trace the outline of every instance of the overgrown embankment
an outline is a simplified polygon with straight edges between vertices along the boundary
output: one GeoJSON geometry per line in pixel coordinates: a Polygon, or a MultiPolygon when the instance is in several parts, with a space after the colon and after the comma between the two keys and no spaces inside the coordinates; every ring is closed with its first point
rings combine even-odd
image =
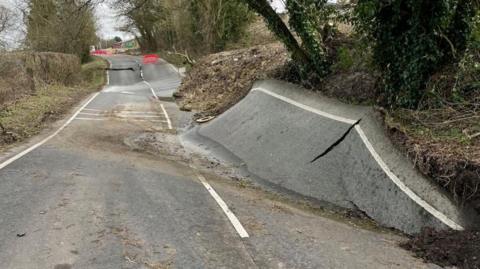
{"type": "MultiPolygon", "coordinates": [[[[453,66],[439,74],[437,80],[432,79],[429,92],[422,101],[427,107],[423,109],[380,109],[384,114],[386,131],[400,150],[405,152],[420,171],[443,187],[460,204],[468,203],[480,211],[480,130],[478,109],[480,98],[480,93],[475,86],[478,82],[479,70],[472,64],[465,67],[466,71],[461,71],[453,66]],[[451,97],[445,96],[453,83],[458,87],[472,87],[471,91],[460,100],[453,102],[451,97]],[[440,104],[427,104],[434,101],[440,104]]],[[[320,82],[305,81],[298,79],[289,67],[289,57],[284,48],[278,43],[213,54],[203,58],[195,65],[184,80],[176,95],[182,109],[197,111],[196,117],[218,115],[238,102],[248,93],[254,81],[263,78],[278,78],[298,83],[332,97],[351,103],[375,104],[381,82],[377,73],[368,63],[371,56],[362,46],[347,39],[332,42],[332,50],[336,50],[332,72],[320,82]]]]}
{"type": "Polygon", "coordinates": [[[49,122],[58,119],[74,105],[88,94],[98,89],[104,84],[106,63],[102,59],[98,58],[82,66],[78,57],[73,55],[54,53],[41,53],[23,52],[21,53],[10,53],[0,55],[0,146],[6,145],[23,140],[36,134],[49,122]]]}
{"type": "Polygon", "coordinates": [[[214,54],[205,57],[199,60],[185,78],[181,86],[175,94],[179,101],[181,109],[186,110],[195,110],[200,113],[196,116],[219,115],[242,99],[247,94],[256,80],[268,77],[274,77],[280,68],[286,64],[289,58],[287,52],[281,44],[277,43],[257,46],[247,49],[242,49],[214,54]]]}

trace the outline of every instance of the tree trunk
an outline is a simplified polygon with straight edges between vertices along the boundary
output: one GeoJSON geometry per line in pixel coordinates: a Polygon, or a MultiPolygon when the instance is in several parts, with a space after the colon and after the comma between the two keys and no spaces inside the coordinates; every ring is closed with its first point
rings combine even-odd
{"type": "Polygon", "coordinates": [[[292,59],[296,61],[304,66],[310,66],[311,64],[310,59],[306,53],[300,46],[295,38],[281,18],[275,11],[269,3],[268,0],[245,0],[249,7],[254,10],[263,17],[269,28],[284,44],[289,51],[292,55],[292,59]]]}

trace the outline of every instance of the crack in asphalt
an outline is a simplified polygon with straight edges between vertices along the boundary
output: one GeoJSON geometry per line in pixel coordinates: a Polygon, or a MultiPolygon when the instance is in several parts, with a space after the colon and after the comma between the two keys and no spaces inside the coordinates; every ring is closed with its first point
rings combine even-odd
{"type": "Polygon", "coordinates": [[[344,141],[344,140],[347,136],[353,129],[354,127],[360,123],[362,119],[360,117],[360,119],[350,126],[342,136],[329,147],[323,152],[312,160],[310,163],[312,163],[323,157],[333,150],[336,147],[344,141]]]}

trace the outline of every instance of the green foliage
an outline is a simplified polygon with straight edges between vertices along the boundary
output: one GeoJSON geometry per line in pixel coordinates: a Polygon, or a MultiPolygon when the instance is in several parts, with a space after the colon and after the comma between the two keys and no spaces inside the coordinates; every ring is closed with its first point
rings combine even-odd
{"type": "Polygon", "coordinates": [[[327,0],[287,0],[286,6],[290,16],[289,22],[295,31],[302,40],[302,45],[309,56],[314,69],[320,77],[326,76],[330,71],[331,62],[328,60],[327,53],[324,42],[327,36],[328,28],[330,27],[329,22],[334,19],[335,9],[327,7],[327,0]]]}
{"type": "MultiPolygon", "coordinates": [[[[310,69],[313,65],[311,60],[304,49],[300,47],[299,43],[290,30],[286,25],[280,16],[272,7],[268,0],[244,0],[250,8],[262,16],[270,31],[272,31],[277,38],[282,42],[290,53],[295,64],[295,69],[310,69]]],[[[301,71],[300,73],[304,74],[306,73],[301,71]]]]}
{"type": "Polygon", "coordinates": [[[326,48],[325,42],[330,36],[333,27],[331,23],[338,19],[335,7],[327,5],[328,0],[286,0],[286,7],[290,17],[289,22],[295,33],[302,41],[300,46],[293,33],[284,23],[276,12],[272,8],[267,0],[245,0],[251,8],[264,18],[269,28],[285,45],[290,52],[299,72],[302,77],[310,79],[319,78],[323,78],[329,73],[332,64],[328,50],[326,48]]]}
{"type": "Polygon", "coordinates": [[[473,20],[473,24],[472,28],[473,28],[470,42],[470,46],[475,49],[480,50],[480,11],[478,11],[477,14],[473,20]]]}
{"type": "Polygon", "coordinates": [[[343,46],[338,49],[337,54],[337,60],[334,66],[335,70],[347,70],[352,68],[354,64],[354,60],[352,54],[352,53],[349,48],[343,46]]]}
{"type": "Polygon", "coordinates": [[[431,76],[446,65],[460,61],[464,55],[472,29],[474,15],[478,7],[474,0],[440,0],[436,1],[424,0],[359,0],[355,11],[356,17],[355,24],[358,29],[373,41],[374,61],[379,67],[383,74],[385,86],[384,92],[387,105],[413,108],[416,107],[424,94],[424,90],[431,76]]]}

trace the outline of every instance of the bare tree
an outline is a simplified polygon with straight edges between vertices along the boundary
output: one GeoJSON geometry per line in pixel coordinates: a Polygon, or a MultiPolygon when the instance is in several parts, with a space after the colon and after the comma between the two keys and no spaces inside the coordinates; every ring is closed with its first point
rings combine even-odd
{"type": "Polygon", "coordinates": [[[5,41],[4,39],[6,32],[10,30],[13,26],[13,12],[7,8],[1,5],[0,6],[0,48],[4,48],[5,46],[5,41]]]}
{"type": "Polygon", "coordinates": [[[84,61],[88,60],[89,56],[89,47],[97,42],[95,18],[93,14],[95,6],[100,0],[96,1],[90,0],[22,0],[26,2],[25,22],[26,28],[25,42],[28,48],[37,51],[49,51],[76,54],[84,61]]]}
{"type": "Polygon", "coordinates": [[[13,13],[7,8],[1,5],[0,6],[0,34],[3,33],[12,27],[13,23],[13,13]]]}

